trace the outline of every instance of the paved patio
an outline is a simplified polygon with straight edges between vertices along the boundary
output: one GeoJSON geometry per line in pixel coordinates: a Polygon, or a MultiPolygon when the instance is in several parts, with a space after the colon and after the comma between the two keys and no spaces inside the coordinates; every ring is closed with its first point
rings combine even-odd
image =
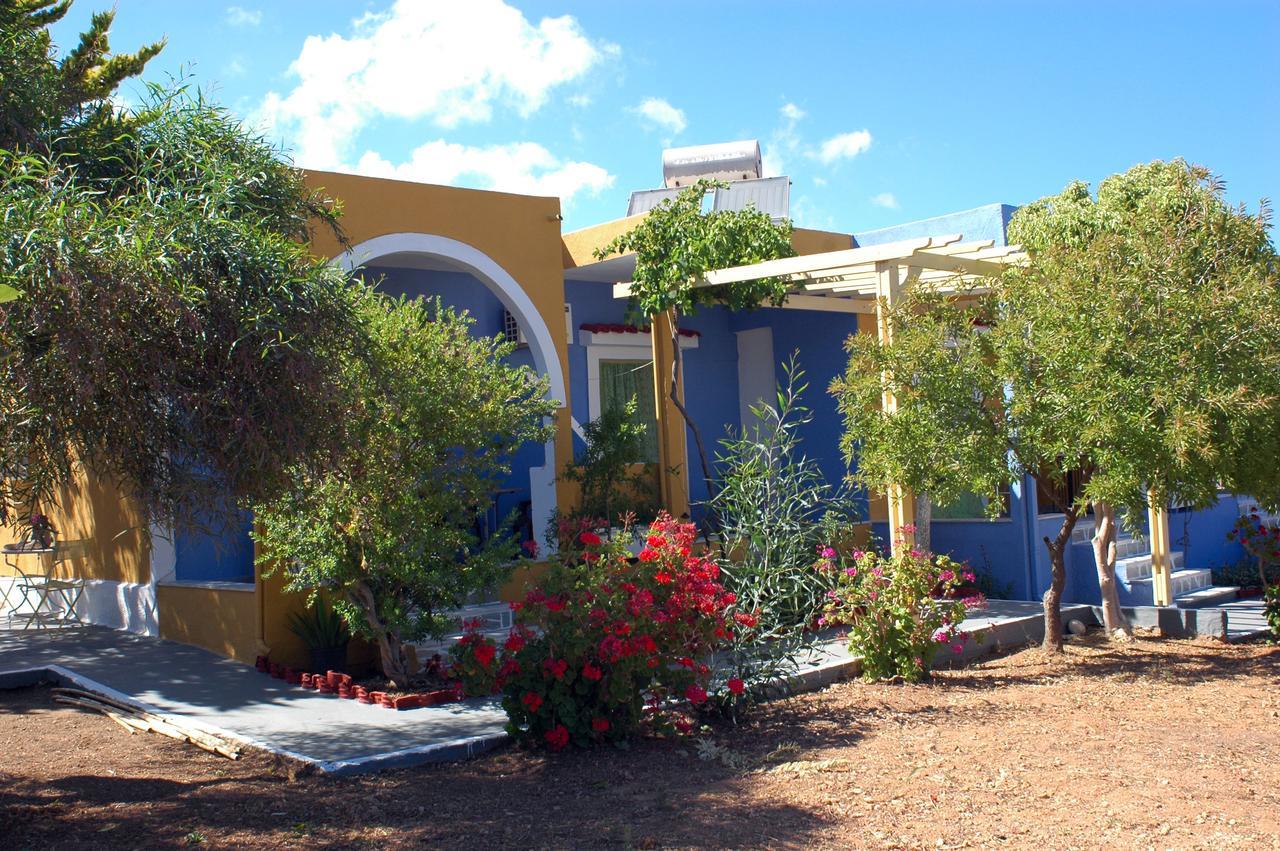
{"type": "MultiPolygon", "coordinates": [[[[258,673],[254,668],[187,645],[95,627],[41,632],[0,630],[0,689],[54,679],[135,703],[160,714],[171,714],[208,731],[317,765],[323,771],[340,774],[470,758],[505,742],[505,715],[495,700],[478,700],[400,712],[317,694],[258,673]]],[[[1044,637],[1040,603],[992,600],[987,608],[973,612],[961,628],[980,635],[969,641],[959,661],[1020,647],[1044,637]]],[[[860,660],[850,655],[844,642],[833,635],[805,658],[788,684],[797,691],[814,689],[858,674],[860,660]]],[[[1068,606],[1063,608],[1063,622],[1075,617],[1091,623],[1088,606],[1068,606]]]]}
{"type": "MultiPolygon", "coordinates": [[[[477,700],[401,712],[310,692],[260,673],[248,666],[191,646],[95,627],[37,632],[0,630],[0,687],[4,686],[7,672],[52,668],[56,679],[69,679],[82,687],[143,704],[153,712],[176,715],[208,731],[313,763],[327,772],[350,773],[424,762],[465,759],[503,743],[506,715],[494,700],[477,700]]],[[[20,684],[19,677],[9,676],[12,685],[20,684]]]]}

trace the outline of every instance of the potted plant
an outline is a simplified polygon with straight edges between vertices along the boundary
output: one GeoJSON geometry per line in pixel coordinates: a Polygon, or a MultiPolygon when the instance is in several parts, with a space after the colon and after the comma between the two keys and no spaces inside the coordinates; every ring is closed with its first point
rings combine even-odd
{"type": "Polygon", "coordinates": [[[301,638],[311,651],[312,671],[345,670],[348,646],[351,636],[347,625],[341,616],[330,607],[317,602],[301,613],[293,613],[290,617],[290,629],[301,638]]]}

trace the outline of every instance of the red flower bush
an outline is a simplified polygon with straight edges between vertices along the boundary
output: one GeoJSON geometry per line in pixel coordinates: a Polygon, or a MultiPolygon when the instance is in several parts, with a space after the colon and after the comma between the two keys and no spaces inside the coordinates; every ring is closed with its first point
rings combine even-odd
{"type": "Polygon", "coordinates": [[[696,660],[706,658],[719,641],[731,636],[735,624],[725,614],[735,599],[721,584],[716,563],[692,554],[695,530],[664,513],[651,526],[640,559],[631,559],[620,538],[604,539],[580,528],[561,530],[576,546],[566,549],[540,585],[514,606],[516,626],[501,649],[474,630],[462,639],[462,656],[473,664],[457,666],[465,677],[475,673],[478,680],[467,688],[472,694],[485,687],[501,690],[511,733],[521,740],[559,750],[571,742],[581,746],[625,739],[646,726],[666,731],[674,729],[669,713],[669,698],[683,698],[698,706],[706,702],[710,669],[696,660]],[[489,655],[476,649],[489,644],[497,657],[480,664],[489,655]]]}

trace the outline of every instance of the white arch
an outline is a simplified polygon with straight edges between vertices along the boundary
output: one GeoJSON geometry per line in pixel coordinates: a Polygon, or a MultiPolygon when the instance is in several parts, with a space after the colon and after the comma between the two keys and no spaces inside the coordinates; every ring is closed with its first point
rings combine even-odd
{"type": "MultiPolygon", "coordinates": [[[[365,241],[334,258],[333,262],[351,272],[387,255],[406,253],[423,254],[448,259],[482,282],[516,319],[530,341],[530,350],[535,366],[549,380],[549,395],[561,409],[568,405],[564,373],[549,329],[528,295],[515,279],[493,259],[472,245],[443,236],[414,232],[384,234],[365,241]]],[[[556,508],[555,485],[555,437],[545,444],[545,466],[530,468],[531,516],[535,538],[545,529],[556,508]]]]}

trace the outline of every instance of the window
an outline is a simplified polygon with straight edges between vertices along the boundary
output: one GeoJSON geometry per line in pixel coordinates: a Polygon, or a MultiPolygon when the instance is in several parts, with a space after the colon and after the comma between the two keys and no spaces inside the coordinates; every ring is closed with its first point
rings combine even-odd
{"type": "MultiPolygon", "coordinates": [[[[945,506],[935,504],[932,508],[932,520],[990,519],[987,512],[991,497],[970,492],[961,495],[950,504],[945,506]]],[[[1010,495],[1008,485],[1000,487],[999,498],[1003,504],[998,517],[1009,518],[1010,495]]]]}
{"type": "Polygon", "coordinates": [[[600,411],[613,410],[624,407],[634,396],[636,403],[635,421],[645,426],[646,432],[642,457],[633,460],[645,463],[656,463],[658,459],[658,441],[653,378],[653,362],[649,360],[638,360],[600,359],[599,364],[600,411]]]}

